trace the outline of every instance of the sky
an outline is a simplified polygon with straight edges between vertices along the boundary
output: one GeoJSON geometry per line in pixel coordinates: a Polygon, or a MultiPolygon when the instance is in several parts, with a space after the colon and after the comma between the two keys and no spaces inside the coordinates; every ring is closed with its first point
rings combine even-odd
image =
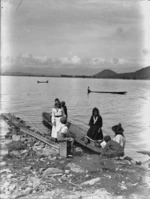
{"type": "Polygon", "coordinates": [[[150,65],[150,43],[148,39],[150,23],[148,19],[150,6],[150,2],[146,1],[129,0],[31,0],[23,0],[20,5],[21,0],[2,0],[1,3],[2,18],[1,23],[2,29],[1,42],[2,46],[1,51],[1,66],[2,72],[10,71],[13,72],[24,72],[44,74],[69,74],[92,75],[104,69],[110,69],[116,72],[128,72],[137,70],[150,65]]]}

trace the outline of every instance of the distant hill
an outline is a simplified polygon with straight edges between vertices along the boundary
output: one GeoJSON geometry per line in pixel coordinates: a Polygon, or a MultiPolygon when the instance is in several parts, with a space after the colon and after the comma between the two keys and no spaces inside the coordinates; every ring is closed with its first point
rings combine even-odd
{"type": "Polygon", "coordinates": [[[111,70],[107,69],[104,70],[94,75],[93,77],[98,78],[120,78],[117,73],[111,70]]]}
{"type": "Polygon", "coordinates": [[[92,76],[95,78],[104,78],[119,79],[150,79],[150,66],[147,67],[143,68],[134,72],[128,73],[121,73],[119,74],[111,70],[104,70],[92,76]]]}

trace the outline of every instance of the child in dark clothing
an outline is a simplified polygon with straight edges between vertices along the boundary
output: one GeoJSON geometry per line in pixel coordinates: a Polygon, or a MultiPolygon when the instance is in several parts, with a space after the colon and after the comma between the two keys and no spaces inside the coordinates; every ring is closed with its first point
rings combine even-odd
{"type": "MultiPolygon", "coordinates": [[[[98,140],[102,140],[103,138],[103,134],[102,130],[103,122],[102,117],[100,116],[98,108],[95,107],[92,112],[92,115],[90,119],[89,124],[90,127],[87,133],[87,137],[88,137],[93,140],[97,141],[98,140]]],[[[91,140],[86,141],[89,143],[90,141],[91,140]]]]}
{"type": "Polygon", "coordinates": [[[61,107],[62,107],[66,116],[66,118],[68,118],[68,114],[66,105],[65,101],[62,101],[61,103],[61,107]]]}

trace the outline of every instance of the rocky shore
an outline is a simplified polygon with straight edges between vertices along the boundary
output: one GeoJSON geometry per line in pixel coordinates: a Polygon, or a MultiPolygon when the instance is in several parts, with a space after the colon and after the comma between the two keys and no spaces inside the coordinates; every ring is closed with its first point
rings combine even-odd
{"type": "Polygon", "coordinates": [[[14,199],[18,198],[31,199],[46,199],[57,198],[72,199],[91,198],[95,199],[102,198],[119,198],[117,199],[126,198],[149,198],[150,194],[150,172],[148,168],[144,168],[140,165],[136,165],[128,160],[120,160],[100,159],[98,155],[86,153],[79,147],[75,146],[74,158],[63,158],[59,156],[59,151],[53,147],[47,145],[35,138],[20,132],[13,126],[10,126],[6,135],[5,136],[6,141],[5,144],[1,144],[0,165],[1,169],[0,170],[1,180],[0,184],[1,190],[0,198],[14,199]]]}

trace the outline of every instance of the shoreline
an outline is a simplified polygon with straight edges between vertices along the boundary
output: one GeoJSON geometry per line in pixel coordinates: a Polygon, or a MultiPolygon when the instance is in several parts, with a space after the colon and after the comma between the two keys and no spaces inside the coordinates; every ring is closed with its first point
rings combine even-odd
{"type": "Polygon", "coordinates": [[[134,79],[136,78],[110,78],[94,77],[92,76],[78,75],[73,76],[75,75],[67,75],[69,76],[65,75],[66,76],[60,75],[51,75],[53,76],[49,75],[10,75],[0,74],[0,76],[13,77],[41,77],[45,78],[43,77],[58,78],[74,78],[79,79],[77,78],[82,79],[103,79],[118,80],[147,80],[145,81],[150,80],[150,78],[148,79],[140,78],[134,79]]]}
{"type": "MultiPolygon", "coordinates": [[[[1,198],[12,198],[36,199],[61,198],[67,199],[74,198],[92,198],[90,197],[99,198],[120,198],[122,197],[127,198],[131,197],[138,198],[148,198],[150,191],[150,171],[147,169],[140,166],[128,163],[128,161],[122,161],[106,159],[105,158],[99,161],[96,161],[96,156],[93,157],[95,161],[92,165],[98,165],[93,167],[90,163],[92,162],[91,155],[83,152],[81,148],[72,159],[66,159],[59,156],[59,152],[24,134],[20,134],[20,139],[26,140],[27,147],[21,150],[12,150],[8,155],[8,149],[5,145],[1,146],[2,151],[1,156],[1,173],[2,191],[1,198]]],[[[17,134],[13,127],[8,128],[8,125],[5,129],[6,134],[2,135],[7,138],[6,140],[9,147],[9,141],[12,142],[12,136],[17,134]]]]}

